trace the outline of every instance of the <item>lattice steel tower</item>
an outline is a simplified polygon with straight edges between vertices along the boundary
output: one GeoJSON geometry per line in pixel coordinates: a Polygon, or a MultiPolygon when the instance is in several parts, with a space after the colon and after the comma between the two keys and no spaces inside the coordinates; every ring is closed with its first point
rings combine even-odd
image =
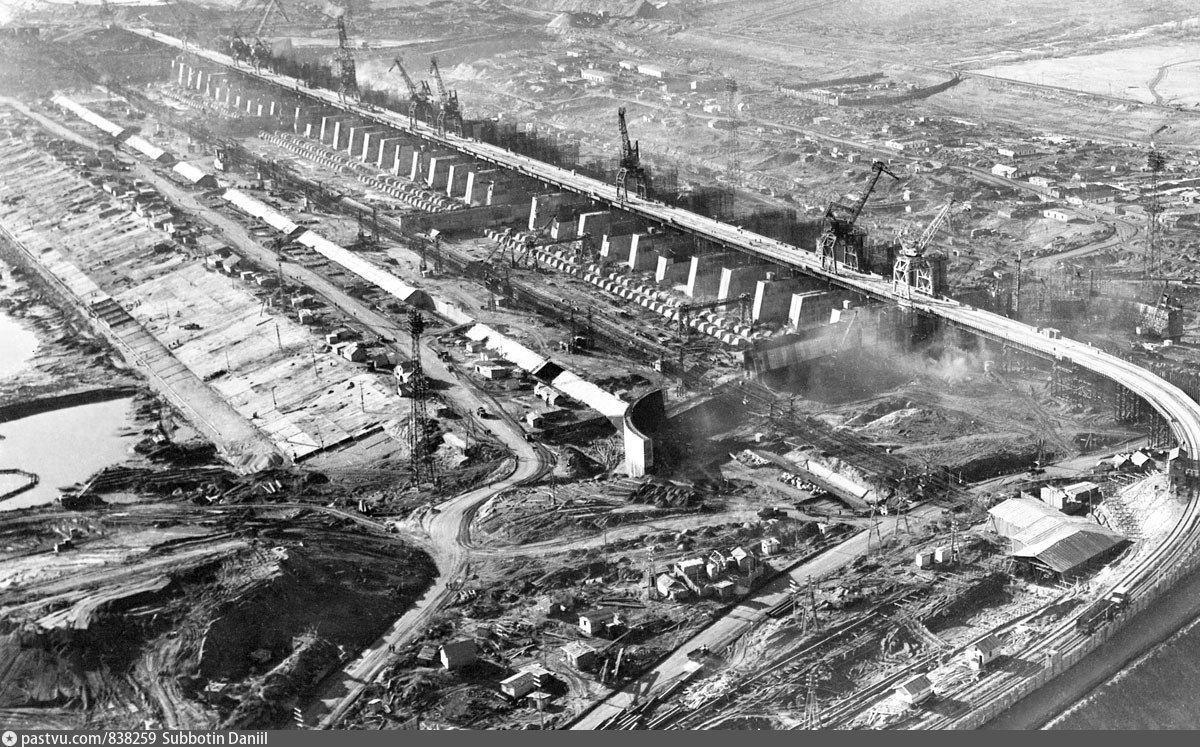
{"type": "Polygon", "coordinates": [[[732,214],[736,206],[736,194],[741,182],[741,168],[739,134],[738,89],[736,80],[728,77],[725,81],[726,104],[729,127],[724,146],[726,158],[726,167],[725,178],[733,194],[731,198],[730,210],[732,214]]]}
{"type": "Polygon", "coordinates": [[[427,401],[428,384],[423,369],[420,343],[422,335],[426,328],[426,322],[422,314],[415,309],[410,309],[407,316],[411,341],[411,358],[413,366],[410,389],[412,398],[409,430],[410,466],[415,486],[419,489],[424,481],[430,484],[436,484],[436,474],[426,447],[425,428],[428,422],[427,401]]]}
{"type": "Polygon", "coordinates": [[[1147,226],[1145,275],[1147,279],[1152,279],[1158,263],[1157,253],[1158,249],[1157,242],[1160,224],[1159,220],[1162,208],[1159,192],[1159,176],[1166,165],[1166,157],[1151,144],[1147,157],[1147,166],[1151,174],[1149,199],[1146,205],[1147,226]]]}

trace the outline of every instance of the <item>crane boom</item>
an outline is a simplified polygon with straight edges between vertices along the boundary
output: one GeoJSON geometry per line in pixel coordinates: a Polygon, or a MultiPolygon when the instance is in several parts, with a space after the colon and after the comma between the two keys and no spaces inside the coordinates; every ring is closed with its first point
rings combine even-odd
{"type": "Polygon", "coordinates": [[[881,161],[874,161],[872,165],[872,176],[864,193],[852,209],[848,221],[851,227],[855,224],[871,194],[874,190],[882,174],[886,173],[894,179],[900,179],[881,161]]]}
{"type": "Polygon", "coordinates": [[[637,168],[640,162],[640,149],[638,144],[631,144],[628,132],[625,115],[627,110],[623,107],[618,108],[618,123],[622,144],[622,150],[621,163],[622,167],[632,169],[637,168]]]}
{"type": "Polygon", "coordinates": [[[339,15],[336,20],[336,24],[338,35],[339,50],[347,50],[348,46],[348,37],[344,19],[344,15],[339,15]]]}
{"type": "Polygon", "coordinates": [[[440,73],[436,57],[430,57],[430,72],[434,77],[438,91],[439,99],[444,102],[448,99],[447,91],[440,73]]]}
{"type": "Polygon", "coordinates": [[[400,73],[413,100],[419,100],[421,97],[414,82],[404,67],[399,57],[395,57],[392,65],[389,69],[389,73],[392,70],[398,70],[400,73]]]}
{"type": "Polygon", "coordinates": [[[267,25],[269,19],[273,11],[277,11],[286,21],[291,22],[284,10],[280,0],[267,0],[264,6],[263,14],[256,29],[255,34],[257,37],[261,37],[267,25]]]}
{"type": "Polygon", "coordinates": [[[916,251],[923,253],[930,243],[936,233],[949,217],[952,208],[957,202],[952,196],[927,227],[918,240],[915,247],[916,251]]]}

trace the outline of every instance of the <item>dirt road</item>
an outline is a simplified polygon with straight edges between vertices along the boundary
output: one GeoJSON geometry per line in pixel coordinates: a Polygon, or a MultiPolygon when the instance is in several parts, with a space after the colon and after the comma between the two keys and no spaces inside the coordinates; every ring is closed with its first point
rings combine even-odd
{"type": "Polygon", "coordinates": [[[520,430],[503,420],[488,420],[483,424],[516,455],[516,468],[507,478],[452,498],[438,505],[436,512],[427,513],[422,525],[429,537],[434,558],[440,572],[434,583],[421,599],[353,662],[326,684],[317,699],[304,710],[305,722],[325,728],[333,728],[354,703],[367,685],[384,670],[393,657],[392,650],[402,648],[427,626],[432,618],[453,595],[452,585],[464,575],[470,551],[465,545],[471,521],[478,507],[497,493],[541,476],[549,464],[547,457],[526,440],[520,430]]]}

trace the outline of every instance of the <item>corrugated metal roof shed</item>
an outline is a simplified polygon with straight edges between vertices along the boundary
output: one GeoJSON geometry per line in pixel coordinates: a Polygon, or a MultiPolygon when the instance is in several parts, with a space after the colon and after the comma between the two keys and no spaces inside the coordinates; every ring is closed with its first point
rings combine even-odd
{"type": "Polygon", "coordinates": [[[111,136],[118,138],[125,132],[124,128],[110,121],[80,104],[63,95],[59,94],[52,97],[52,102],[70,111],[85,121],[111,136]]]}
{"type": "Polygon", "coordinates": [[[425,291],[409,286],[396,276],[372,264],[349,251],[311,231],[307,231],[298,238],[297,242],[309,247],[318,253],[403,301],[417,307],[428,308],[432,305],[428,295],[425,291]]]}
{"type": "Polygon", "coordinates": [[[184,161],[180,161],[174,165],[172,170],[181,176],[190,184],[207,188],[216,188],[218,184],[215,176],[204,171],[195,165],[184,161]]]}
{"type": "Polygon", "coordinates": [[[1063,516],[1058,510],[1036,499],[1019,497],[1004,501],[988,510],[989,514],[994,520],[998,533],[1007,537],[1013,537],[1046,517],[1063,516]]]}
{"type": "Polygon", "coordinates": [[[300,226],[266,204],[237,189],[228,189],[223,193],[222,198],[244,212],[263,221],[276,230],[289,236],[300,229],[300,226]]]}
{"type": "Polygon", "coordinates": [[[1127,541],[1122,535],[1090,522],[1079,523],[1071,521],[1063,523],[1043,533],[1041,537],[1012,554],[1016,557],[1023,557],[1036,559],[1057,573],[1066,574],[1127,541]]]}
{"type": "Polygon", "coordinates": [[[124,141],[126,145],[149,158],[156,161],[163,162],[175,160],[173,156],[163,149],[156,146],[138,135],[132,135],[124,141]]]}

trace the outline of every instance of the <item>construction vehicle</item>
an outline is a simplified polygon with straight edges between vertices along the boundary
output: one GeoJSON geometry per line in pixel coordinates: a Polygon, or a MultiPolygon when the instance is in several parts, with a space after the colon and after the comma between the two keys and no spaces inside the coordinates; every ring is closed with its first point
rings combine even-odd
{"type": "Polygon", "coordinates": [[[414,126],[418,118],[428,121],[432,113],[431,93],[427,81],[422,81],[420,87],[417,86],[404,67],[400,58],[396,57],[388,71],[398,70],[404,81],[409,94],[409,110],[410,126],[414,126]]]}
{"type": "Polygon", "coordinates": [[[883,162],[877,160],[872,163],[870,180],[862,195],[855,204],[849,206],[833,201],[829,203],[823,218],[822,231],[817,241],[817,253],[821,259],[822,268],[836,273],[839,265],[838,248],[842,249],[841,264],[847,269],[858,272],[862,272],[865,264],[863,256],[865,232],[856,228],[856,223],[882,175],[887,174],[895,180],[900,180],[883,162]]]}
{"type": "Polygon", "coordinates": [[[463,120],[456,91],[448,91],[441,76],[436,57],[430,57],[430,73],[434,78],[437,88],[439,100],[439,108],[436,123],[439,134],[445,134],[448,128],[454,134],[462,137],[463,127],[463,120]]]}
{"type": "MultiPolygon", "coordinates": [[[[902,242],[901,251],[893,267],[893,292],[900,294],[905,298],[911,298],[912,291],[935,297],[945,292],[945,258],[932,258],[926,255],[927,250],[937,232],[948,219],[954,206],[959,202],[951,196],[915,243],[902,242]]],[[[970,203],[965,203],[963,210],[970,210],[970,203]]]]}
{"type": "Polygon", "coordinates": [[[1095,600],[1076,620],[1076,630],[1084,635],[1090,635],[1100,626],[1112,620],[1118,608],[1110,598],[1095,600]]]}
{"type": "Polygon", "coordinates": [[[647,174],[640,161],[640,147],[638,142],[630,142],[625,116],[627,110],[621,106],[618,110],[618,123],[621,140],[621,156],[616,180],[617,196],[619,201],[627,200],[629,192],[628,186],[630,181],[634,182],[635,194],[639,197],[645,199],[649,191],[649,183],[647,174]]]}

